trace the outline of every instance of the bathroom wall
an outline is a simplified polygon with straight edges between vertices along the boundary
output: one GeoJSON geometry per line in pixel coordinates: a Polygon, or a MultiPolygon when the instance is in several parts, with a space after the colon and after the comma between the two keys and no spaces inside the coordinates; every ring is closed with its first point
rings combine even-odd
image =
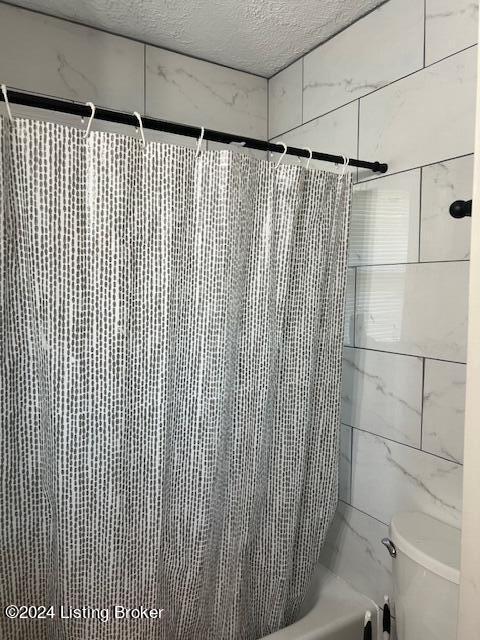
{"type": "MultiPolygon", "coordinates": [[[[379,540],[387,534],[387,524],[397,510],[421,509],[456,525],[460,524],[469,228],[469,220],[452,220],[447,208],[454,199],[471,199],[474,108],[476,80],[476,4],[470,0],[392,0],[273,77],[268,83],[269,137],[312,149],[389,162],[389,175],[379,177],[365,171],[354,171],[355,187],[352,215],[348,296],[346,311],[340,506],[323,555],[324,563],[360,590],[380,602],[391,589],[391,563],[379,540]]],[[[256,76],[198,60],[104,32],[0,3],[0,81],[12,87],[95,104],[262,138],[267,136],[267,80],[256,76]]],[[[35,115],[83,127],[78,118],[12,106],[15,114],[35,115]]],[[[147,131],[147,137],[194,145],[197,141],[147,131]]],[[[96,121],[94,128],[135,133],[124,127],[96,121]]]]}
{"type": "MultiPolygon", "coordinates": [[[[92,101],[95,105],[118,110],[133,111],[169,120],[265,139],[267,135],[267,80],[261,77],[185,56],[109,33],[0,3],[0,81],[13,88],[79,101],[92,101]]],[[[62,114],[53,114],[12,105],[13,114],[48,118],[76,126],[83,126],[79,118],[62,114]]],[[[195,140],[151,131],[146,133],[146,138],[195,145],[195,140]]],[[[135,134],[131,128],[96,121],[93,128],[135,134]]],[[[211,142],[211,148],[218,146],[211,142]]]]}
{"type": "Polygon", "coordinates": [[[341,449],[340,507],[323,553],[323,563],[380,604],[391,589],[391,560],[380,542],[395,511],[421,510],[459,527],[461,516],[464,402],[470,221],[452,219],[447,211],[452,200],[472,198],[476,74],[477,6],[472,0],[391,0],[269,80],[269,133],[273,140],[390,164],[387,176],[356,169],[351,226],[349,282],[346,312],[341,449]]]}
{"type": "Polygon", "coordinates": [[[480,548],[478,542],[480,535],[480,511],[478,507],[479,499],[480,435],[480,397],[478,393],[480,386],[480,198],[480,93],[477,80],[476,130],[474,173],[473,207],[470,254],[469,311],[467,380],[465,406],[465,447],[463,485],[463,505],[460,585],[458,619],[457,640],[470,640],[476,636],[480,627],[480,609],[478,605],[478,596],[480,589],[480,548]]]}

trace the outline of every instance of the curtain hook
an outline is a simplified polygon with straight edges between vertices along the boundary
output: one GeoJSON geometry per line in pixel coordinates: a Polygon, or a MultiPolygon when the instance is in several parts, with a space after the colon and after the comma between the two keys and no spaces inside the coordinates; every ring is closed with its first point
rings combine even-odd
{"type": "Polygon", "coordinates": [[[198,139],[197,144],[195,157],[199,158],[198,157],[200,153],[205,131],[205,129],[202,125],[201,129],[201,133],[199,138],[198,139]]]}
{"type": "Polygon", "coordinates": [[[346,167],[348,166],[349,162],[349,158],[345,156],[342,155],[343,161],[344,159],[343,169],[339,179],[342,180],[346,172],[346,167]]]}
{"type": "Polygon", "coordinates": [[[145,136],[143,132],[143,127],[142,116],[137,112],[139,111],[134,111],[133,114],[136,118],[138,121],[138,122],[140,129],[140,134],[142,137],[142,141],[144,147],[145,145],[145,136]]]}
{"type": "Polygon", "coordinates": [[[142,141],[144,148],[145,146],[145,138],[144,134],[143,125],[142,119],[139,113],[140,112],[135,111],[133,114],[137,119],[139,123],[139,125],[142,141]]]}
{"type": "Polygon", "coordinates": [[[94,104],[90,101],[85,104],[91,108],[91,112],[85,133],[85,134],[84,138],[87,139],[89,135],[94,117],[96,108],[94,104]]]}
{"type": "Polygon", "coordinates": [[[311,148],[307,147],[306,147],[303,149],[309,152],[309,156],[307,161],[306,166],[305,168],[308,169],[309,167],[310,162],[312,159],[313,153],[311,148]]]}
{"type": "Polygon", "coordinates": [[[6,107],[6,108],[10,121],[13,122],[13,118],[8,99],[7,90],[7,88],[5,84],[1,84],[1,89],[4,99],[6,107]]]}
{"type": "Polygon", "coordinates": [[[287,146],[283,141],[279,141],[274,144],[283,146],[284,149],[280,157],[275,166],[275,170],[276,169],[278,168],[287,152],[287,146]]]}

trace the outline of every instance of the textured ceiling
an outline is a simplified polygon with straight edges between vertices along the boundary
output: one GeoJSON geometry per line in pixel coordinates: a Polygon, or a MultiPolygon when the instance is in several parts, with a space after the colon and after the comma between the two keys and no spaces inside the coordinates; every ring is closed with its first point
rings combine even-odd
{"type": "Polygon", "coordinates": [[[383,2],[385,0],[12,0],[14,4],[72,20],[207,60],[268,77],[383,2]]]}

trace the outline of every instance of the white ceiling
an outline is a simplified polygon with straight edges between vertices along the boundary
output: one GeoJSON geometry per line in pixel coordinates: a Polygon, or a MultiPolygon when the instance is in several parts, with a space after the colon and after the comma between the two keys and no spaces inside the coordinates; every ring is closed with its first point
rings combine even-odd
{"type": "Polygon", "coordinates": [[[383,2],[385,0],[13,0],[14,4],[75,21],[224,65],[269,77],[279,70],[383,2]]]}

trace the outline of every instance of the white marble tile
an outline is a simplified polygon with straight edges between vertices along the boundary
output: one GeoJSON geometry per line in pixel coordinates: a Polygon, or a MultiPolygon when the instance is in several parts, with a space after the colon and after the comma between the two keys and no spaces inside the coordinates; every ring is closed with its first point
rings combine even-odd
{"type": "Polygon", "coordinates": [[[425,51],[426,65],[430,64],[477,42],[478,16],[478,0],[426,0],[425,51]]]}
{"type": "Polygon", "coordinates": [[[342,422],[393,440],[420,448],[421,440],[422,377],[423,371],[421,358],[371,351],[363,349],[346,348],[344,350],[342,388],[342,422]]]}
{"type": "Polygon", "coordinates": [[[388,162],[390,172],[396,172],[471,153],[474,146],[474,135],[477,51],[475,46],[388,86],[360,100],[360,158],[372,161],[388,162]]]}
{"type": "Polygon", "coordinates": [[[393,442],[371,434],[354,429],[352,451],[352,484],[351,505],[388,524],[395,513],[402,511],[422,511],[455,526],[459,526],[461,519],[462,479],[462,466],[414,448],[393,442]]]}
{"type": "Polygon", "coordinates": [[[349,268],[347,272],[347,279],[345,299],[345,312],[344,335],[344,345],[354,346],[355,320],[354,316],[355,312],[355,268],[349,268]]]}
{"type": "MultiPolygon", "coordinates": [[[[309,147],[313,150],[336,155],[340,154],[349,157],[357,157],[358,107],[358,103],[352,103],[308,123],[274,139],[274,142],[282,141],[288,145],[299,147],[309,147]]],[[[320,168],[335,172],[343,172],[343,166],[314,160],[310,163],[310,168],[320,168]]],[[[300,160],[292,156],[286,156],[283,162],[296,163],[300,160]]],[[[348,170],[356,173],[356,168],[349,168],[348,170]]],[[[278,159],[278,154],[273,154],[274,159],[278,159]]],[[[300,162],[305,163],[306,161],[303,157],[300,162]]]]}
{"type": "Polygon", "coordinates": [[[302,58],[274,76],[268,81],[269,127],[269,137],[273,137],[302,124],[302,58]]]}
{"type": "Polygon", "coordinates": [[[470,248],[470,235],[471,219],[467,217],[462,219],[455,219],[449,215],[449,206],[456,200],[471,200],[473,189],[473,155],[468,156],[428,166],[422,169],[422,197],[420,247],[420,260],[425,261],[460,260],[469,258],[470,248]]]}
{"type": "Polygon", "coordinates": [[[430,360],[426,359],[425,367],[422,449],[462,464],[463,460],[465,393],[466,365],[430,360]]]}
{"type": "Polygon", "coordinates": [[[361,347],[462,362],[466,360],[468,281],[468,262],[438,262],[391,266],[357,267],[356,288],[355,346],[361,347]]]}
{"type": "Polygon", "coordinates": [[[341,424],[340,429],[340,445],[339,468],[339,498],[349,503],[350,499],[351,469],[351,444],[352,430],[350,426],[341,424]]]}
{"type": "MultiPolygon", "coordinates": [[[[195,138],[168,133],[159,131],[149,130],[144,131],[146,142],[157,142],[174,145],[192,148],[196,148],[197,144],[197,139],[195,138]]],[[[209,143],[205,143],[202,148],[210,150],[209,143]]]]}
{"type": "Polygon", "coordinates": [[[226,150],[230,151],[235,154],[242,154],[250,156],[250,157],[262,160],[268,160],[269,156],[268,152],[249,148],[247,148],[239,144],[234,143],[228,144],[219,143],[211,141],[207,141],[208,150],[226,150]]]}
{"type": "Polygon", "coordinates": [[[79,101],[91,101],[100,106],[122,110],[143,111],[144,86],[143,82],[144,46],[138,42],[7,5],[0,3],[0,79],[9,86],[32,92],[36,92],[79,101]]]}
{"type": "Polygon", "coordinates": [[[392,561],[386,549],[381,543],[382,538],[388,536],[388,527],[384,524],[350,506],[340,502],[333,522],[321,553],[320,562],[326,566],[333,572],[348,582],[358,591],[371,598],[379,605],[383,606],[383,598],[385,594],[392,595],[392,561]]]}
{"type": "Polygon", "coordinates": [[[391,629],[390,636],[389,640],[398,640],[398,634],[397,629],[396,618],[392,617],[391,620],[391,629]]]}
{"type": "Polygon", "coordinates": [[[424,11],[423,0],[391,0],[334,37],[304,57],[304,122],[369,93],[423,66],[423,21],[424,11]]]}
{"type": "Polygon", "coordinates": [[[267,139],[267,79],[256,76],[154,47],[146,46],[146,111],[148,115],[169,120],[262,139],[267,139]]]}
{"type": "Polygon", "coordinates": [[[349,248],[349,265],[390,264],[418,261],[419,214],[420,208],[420,169],[410,171],[365,182],[354,185],[352,203],[349,248]]]}

